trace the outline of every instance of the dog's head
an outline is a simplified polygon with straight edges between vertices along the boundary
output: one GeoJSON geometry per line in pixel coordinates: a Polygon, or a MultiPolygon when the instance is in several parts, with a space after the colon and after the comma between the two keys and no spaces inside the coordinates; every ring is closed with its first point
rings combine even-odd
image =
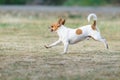
{"type": "Polygon", "coordinates": [[[50,28],[51,32],[58,30],[59,27],[62,27],[60,26],[65,24],[65,19],[60,18],[56,23],[52,24],[50,28]]]}

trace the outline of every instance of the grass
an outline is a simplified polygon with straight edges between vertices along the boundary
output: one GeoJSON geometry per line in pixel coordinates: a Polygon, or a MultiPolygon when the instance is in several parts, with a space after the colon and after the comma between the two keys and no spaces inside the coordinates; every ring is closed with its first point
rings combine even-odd
{"type": "MultiPolygon", "coordinates": [[[[51,43],[55,41],[56,41],[58,37],[57,37],[56,33],[51,33],[48,28],[49,27],[51,23],[55,22],[58,18],[58,16],[54,17],[49,17],[47,18],[43,16],[43,17],[26,16],[14,16],[8,12],[9,16],[7,15],[6,17],[3,13],[0,22],[0,80],[119,80],[120,78],[120,42],[120,38],[119,34],[120,26],[119,28],[120,23],[118,18],[110,19],[107,17],[103,18],[98,16],[99,20],[97,24],[98,24],[102,34],[107,40],[110,48],[109,50],[105,50],[105,49],[102,43],[96,41],[90,40],[86,40],[74,45],[70,46],[69,49],[69,54],[65,54],[63,55],[59,54],[63,51],[63,45],[60,45],[50,49],[45,49],[43,45],[51,43]]],[[[66,22],[66,26],[68,26],[72,28],[76,28],[78,26],[86,25],[87,23],[86,18],[74,18],[68,17],[66,22]]]]}

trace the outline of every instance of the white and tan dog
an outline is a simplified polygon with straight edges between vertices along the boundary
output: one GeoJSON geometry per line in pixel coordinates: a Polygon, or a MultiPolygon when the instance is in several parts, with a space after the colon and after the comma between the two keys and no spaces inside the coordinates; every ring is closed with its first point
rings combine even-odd
{"type": "Polygon", "coordinates": [[[97,18],[97,17],[96,15],[92,13],[93,14],[89,14],[87,18],[88,18],[88,23],[90,20],[92,16],[94,21],[92,25],[86,25],[75,29],[67,28],[65,25],[64,27],[65,19],[58,19],[60,20],[56,23],[52,24],[50,28],[52,33],[54,30],[56,33],[57,31],[57,33],[59,37],[59,39],[55,42],[49,45],[45,45],[46,48],[49,48],[54,46],[60,43],[61,42],[63,42],[64,46],[64,52],[62,53],[67,53],[69,43],[70,44],[74,44],[80,41],[90,38],[92,38],[97,41],[103,42],[106,48],[108,49],[108,45],[105,39],[101,37],[101,35],[99,29],[98,29],[96,24],[97,18]]]}

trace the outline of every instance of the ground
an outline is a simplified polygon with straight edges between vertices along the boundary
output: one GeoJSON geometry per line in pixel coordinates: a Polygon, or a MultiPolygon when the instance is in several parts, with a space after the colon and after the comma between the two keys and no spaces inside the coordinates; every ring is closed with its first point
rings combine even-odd
{"type": "Polygon", "coordinates": [[[79,13],[75,14],[70,14],[69,12],[65,12],[63,13],[64,15],[57,13],[56,12],[54,16],[50,11],[50,16],[48,15],[49,13],[44,12],[42,13],[38,13],[37,11],[33,12],[23,11],[24,12],[16,11],[18,12],[14,11],[5,10],[7,11],[2,10],[0,13],[0,67],[0,80],[119,80],[120,78],[120,38],[119,33],[120,35],[120,29],[119,24],[120,26],[119,14],[115,15],[110,15],[112,14],[107,15],[107,16],[100,13],[96,13],[98,14],[98,19],[97,24],[101,32],[102,36],[104,36],[106,39],[109,45],[109,50],[106,50],[103,44],[100,42],[95,41],[91,39],[80,42],[77,44],[69,46],[69,49],[68,54],[61,54],[63,50],[63,44],[61,44],[55,47],[48,49],[44,48],[44,45],[49,44],[57,40],[58,38],[56,33],[55,32],[51,33],[48,27],[54,22],[56,22],[60,16],[65,17],[66,21],[65,25],[72,28],[76,28],[76,27],[88,24],[86,17],[88,15],[79,13]]]}

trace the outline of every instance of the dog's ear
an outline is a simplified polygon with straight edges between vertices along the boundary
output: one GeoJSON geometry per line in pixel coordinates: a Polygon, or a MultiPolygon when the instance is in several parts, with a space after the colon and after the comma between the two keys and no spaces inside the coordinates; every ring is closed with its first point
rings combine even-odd
{"type": "Polygon", "coordinates": [[[66,24],[65,23],[65,19],[62,20],[62,25],[66,24]]]}
{"type": "Polygon", "coordinates": [[[64,25],[65,23],[65,19],[60,18],[58,21],[58,22],[60,25],[64,25]]]}
{"type": "Polygon", "coordinates": [[[59,25],[60,23],[61,25],[62,19],[61,17],[58,21],[59,25]]]}

